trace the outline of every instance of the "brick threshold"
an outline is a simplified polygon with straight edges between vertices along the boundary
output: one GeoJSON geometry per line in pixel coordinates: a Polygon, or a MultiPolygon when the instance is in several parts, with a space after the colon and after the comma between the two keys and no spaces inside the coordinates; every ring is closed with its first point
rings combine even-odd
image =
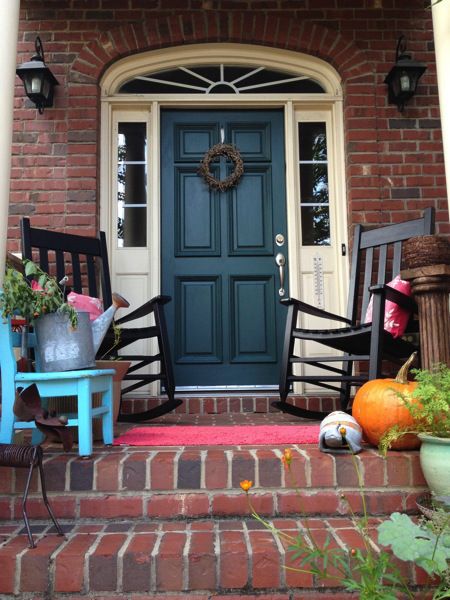
{"type": "MultiPolygon", "coordinates": [[[[202,393],[177,393],[175,397],[184,401],[172,414],[205,414],[248,413],[267,413],[282,414],[278,409],[272,406],[273,401],[280,399],[276,392],[264,393],[252,393],[235,391],[210,394],[206,391],[202,393]]],[[[290,395],[288,399],[291,404],[314,411],[329,412],[340,409],[339,400],[337,396],[306,396],[290,395]]],[[[164,396],[140,397],[124,396],[122,400],[122,412],[127,414],[145,411],[161,404],[168,399],[164,396]]]]}
{"type": "MultiPolygon", "coordinates": [[[[303,598],[354,598],[332,583],[315,581],[312,576],[285,570],[282,565],[293,565],[289,553],[278,538],[253,519],[196,520],[192,521],[130,521],[87,523],[61,522],[66,537],[57,536],[52,527],[43,524],[32,527],[37,547],[29,550],[27,537],[23,533],[23,523],[15,522],[0,526],[0,536],[3,541],[0,551],[2,570],[0,577],[0,595],[4,600],[32,593],[33,600],[67,598],[64,594],[77,594],[72,599],[80,597],[99,598],[100,592],[110,598],[154,598],[160,595],[167,600],[181,599],[189,596],[190,600],[203,600],[224,595],[227,599],[257,596],[258,600],[299,600],[303,598]]],[[[295,535],[304,530],[306,521],[310,532],[321,541],[330,533],[334,544],[347,548],[363,548],[362,540],[353,519],[346,517],[299,519],[273,519],[271,523],[286,534],[295,535]]],[[[422,572],[404,563],[402,570],[412,589],[419,589],[425,580],[422,572]]],[[[383,519],[372,518],[369,525],[372,538],[376,540],[376,527],[383,519]]]]}

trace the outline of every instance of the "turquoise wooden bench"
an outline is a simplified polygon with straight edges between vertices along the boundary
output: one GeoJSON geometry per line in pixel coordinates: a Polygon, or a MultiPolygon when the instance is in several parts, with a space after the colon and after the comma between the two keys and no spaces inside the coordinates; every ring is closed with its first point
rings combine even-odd
{"type": "MultiPolygon", "coordinates": [[[[43,435],[36,427],[34,421],[18,421],[13,411],[16,392],[36,384],[44,409],[50,397],[77,397],[77,414],[68,415],[68,426],[76,426],[78,430],[79,455],[85,457],[92,455],[92,418],[101,418],[104,445],[111,445],[113,441],[113,376],[115,372],[113,369],[91,369],[72,371],[47,373],[39,372],[18,372],[14,348],[21,346],[21,334],[12,330],[10,319],[5,320],[0,317],[0,357],[2,404],[0,427],[0,443],[9,444],[13,442],[15,430],[33,429],[32,442],[36,444],[42,441],[43,435]],[[101,405],[93,408],[93,395],[101,393],[101,405]]],[[[33,347],[35,339],[33,334],[28,334],[28,346],[33,347]]]]}

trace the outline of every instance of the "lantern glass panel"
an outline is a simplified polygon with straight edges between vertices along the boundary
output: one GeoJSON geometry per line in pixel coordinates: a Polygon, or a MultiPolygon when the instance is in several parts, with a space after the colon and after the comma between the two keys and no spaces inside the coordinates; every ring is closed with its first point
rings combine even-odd
{"type": "Polygon", "coordinates": [[[400,87],[402,92],[407,92],[411,91],[412,87],[412,82],[411,82],[409,74],[407,72],[403,71],[400,75],[400,87]]]}
{"type": "Polygon", "coordinates": [[[51,90],[50,82],[47,76],[46,76],[43,82],[42,93],[45,99],[47,100],[49,97],[51,90]]]}

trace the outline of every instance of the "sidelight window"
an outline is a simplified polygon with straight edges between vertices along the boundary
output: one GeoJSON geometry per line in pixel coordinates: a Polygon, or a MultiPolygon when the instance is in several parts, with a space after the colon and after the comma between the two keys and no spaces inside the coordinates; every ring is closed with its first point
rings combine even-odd
{"type": "Polygon", "coordinates": [[[301,212],[302,246],[330,246],[330,210],[328,176],[328,158],[326,128],[325,122],[300,122],[298,126],[299,155],[300,204],[301,212]]]}
{"type": "Polygon", "coordinates": [[[117,243],[118,247],[145,247],[147,243],[147,142],[146,122],[119,122],[118,127],[117,152],[117,243]]]}

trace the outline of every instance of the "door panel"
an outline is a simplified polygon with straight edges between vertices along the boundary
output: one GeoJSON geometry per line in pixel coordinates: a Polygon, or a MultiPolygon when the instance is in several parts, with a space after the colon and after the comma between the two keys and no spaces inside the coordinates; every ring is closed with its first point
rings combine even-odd
{"type": "MultiPolygon", "coordinates": [[[[168,327],[174,350],[176,387],[263,386],[277,385],[279,376],[278,361],[280,356],[286,310],[279,303],[278,268],[275,263],[275,255],[280,249],[275,244],[275,234],[282,233],[286,238],[286,212],[284,158],[284,123],[282,111],[226,111],[166,110],[161,115],[161,135],[162,293],[172,296],[173,300],[168,306],[168,327]],[[198,174],[199,163],[208,149],[220,140],[222,130],[226,141],[236,145],[244,162],[244,174],[236,187],[223,192],[210,189],[198,174]]],[[[234,165],[223,157],[210,165],[215,178],[224,179],[233,171],[234,165]]],[[[281,249],[286,254],[287,244],[281,249]]]]}
{"type": "Polygon", "coordinates": [[[216,198],[212,198],[198,174],[189,170],[175,168],[175,253],[177,257],[200,256],[220,256],[220,220],[219,205],[216,198]]]}
{"type": "Polygon", "coordinates": [[[176,312],[175,329],[175,359],[177,363],[222,363],[222,326],[221,303],[221,277],[176,277],[175,297],[177,301],[175,308],[176,312]]]}
{"type": "Polygon", "coordinates": [[[230,358],[233,363],[266,362],[276,362],[276,333],[274,307],[272,299],[275,295],[274,277],[255,278],[247,277],[230,277],[231,297],[231,354],[230,358]]]}
{"type": "Polygon", "coordinates": [[[270,185],[271,173],[270,168],[255,167],[246,169],[245,176],[235,191],[231,199],[229,220],[230,226],[230,243],[229,254],[237,256],[245,255],[249,256],[262,255],[271,256],[273,251],[273,243],[272,234],[273,230],[272,213],[272,198],[270,185]]]}

